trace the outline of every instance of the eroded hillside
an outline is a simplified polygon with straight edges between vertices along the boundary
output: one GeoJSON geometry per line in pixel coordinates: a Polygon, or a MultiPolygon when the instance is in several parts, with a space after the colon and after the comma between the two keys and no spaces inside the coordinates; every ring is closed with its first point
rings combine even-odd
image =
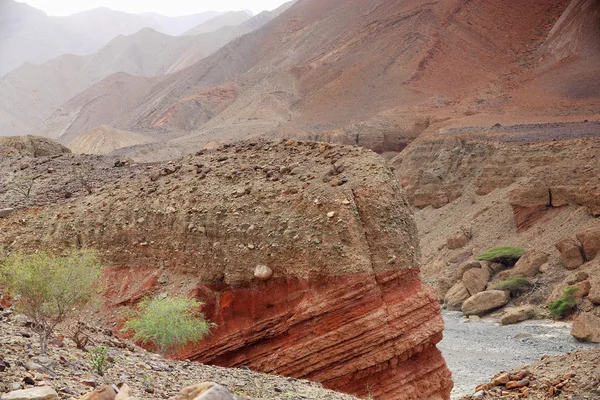
{"type": "MultiPolygon", "coordinates": [[[[219,325],[210,340],[181,352],[180,357],[222,366],[247,366],[251,369],[318,381],[330,388],[362,396],[393,399],[447,398],[452,385],[444,360],[436,347],[443,328],[438,301],[431,290],[421,284],[418,275],[419,252],[415,224],[393,175],[378,155],[362,148],[293,141],[274,143],[260,141],[237,144],[173,162],[150,165],[113,166],[123,174],[92,188],[92,195],[82,189],[68,199],[57,198],[46,207],[16,211],[7,219],[0,219],[2,251],[87,246],[98,250],[105,264],[105,301],[100,309],[106,320],[122,322],[123,311],[148,294],[165,292],[192,295],[206,302],[205,313],[219,325]]],[[[57,177],[70,173],[71,164],[60,159],[49,159],[43,168],[53,168],[57,177]]],[[[77,159],[82,164],[89,164],[86,158],[77,159]]]]}

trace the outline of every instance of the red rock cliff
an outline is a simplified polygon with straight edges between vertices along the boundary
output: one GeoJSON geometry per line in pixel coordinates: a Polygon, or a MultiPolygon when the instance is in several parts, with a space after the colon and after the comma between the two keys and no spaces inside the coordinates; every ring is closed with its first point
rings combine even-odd
{"type": "Polygon", "coordinates": [[[449,372],[436,344],[442,337],[443,324],[436,296],[419,281],[417,233],[412,216],[391,172],[376,154],[359,148],[293,142],[273,144],[259,142],[242,144],[169,164],[149,166],[147,173],[106,186],[104,191],[71,202],[68,208],[58,205],[31,213],[20,213],[0,222],[0,244],[2,248],[64,247],[75,244],[97,248],[110,268],[106,268],[106,313],[118,314],[121,307],[136,303],[142,296],[157,292],[192,294],[205,302],[206,316],[218,324],[211,338],[177,356],[222,366],[247,366],[251,369],[322,382],[327,387],[361,396],[371,395],[378,399],[447,399],[452,386],[449,372]],[[267,265],[274,275],[264,282],[253,277],[257,265],[267,265]]]}

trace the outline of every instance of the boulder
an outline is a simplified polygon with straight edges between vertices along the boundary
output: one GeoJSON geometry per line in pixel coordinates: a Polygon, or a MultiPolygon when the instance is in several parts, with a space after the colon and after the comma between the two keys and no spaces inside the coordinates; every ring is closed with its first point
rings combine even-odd
{"type": "Polygon", "coordinates": [[[597,316],[590,312],[586,312],[577,316],[573,323],[571,333],[577,340],[596,343],[600,343],[600,317],[597,316]]]}
{"type": "Polygon", "coordinates": [[[523,306],[519,307],[507,308],[502,316],[501,315],[500,321],[502,325],[506,325],[515,324],[527,320],[531,319],[535,317],[535,309],[530,306],[523,306]]]}
{"type": "Polygon", "coordinates": [[[573,239],[569,238],[562,238],[555,246],[560,253],[562,261],[566,268],[570,270],[576,269],[585,263],[582,249],[579,243],[573,239]]]}
{"type": "Polygon", "coordinates": [[[536,275],[539,271],[540,267],[549,260],[548,254],[537,250],[529,250],[518,260],[514,267],[510,272],[510,276],[512,277],[520,275],[526,277],[532,277],[536,275]]]}
{"type": "Polygon", "coordinates": [[[448,310],[455,311],[460,310],[464,301],[470,297],[470,295],[466,287],[462,281],[458,281],[446,294],[444,300],[445,305],[448,310]]]}
{"type": "Polygon", "coordinates": [[[457,270],[457,277],[460,281],[463,277],[465,272],[471,269],[482,268],[482,264],[478,261],[475,261],[472,260],[461,263],[458,267],[457,270]]]}
{"type": "Polygon", "coordinates": [[[42,386],[29,389],[19,390],[14,391],[4,394],[1,398],[1,400],[58,400],[58,395],[56,391],[52,388],[48,386],[42,386]]]}
{"type": "Polygon", "coordinates": [[[600,277],[593,277],[595,278],[590,281],[591,286],[588,295],[588,299],[595,305],[600,305],[600,277]]]}
{"type": "Polygon", "coordinates": [[[240,398],[231,394],[227,389],[215,383],[209,382],[205,383],[202,383],[198,385],[187,387],[181,390],[174,400],[239,400],[240,398]]]}
{"type": "Polygon", "coordinates": [[[462,281],[471,296],[481,292],[485,290],[488,282],[490,278],[490,271],[486,268],[479,268],[475,269],[471,269],[465,272],[463,276],[462,281]]]}
{"type": "Polygon", "coordinates": [[[471,297],[464,302],[462,306],[462,312],[466,315],[483,315],[507,304],[510,300],[510,296],[508,292],[500,290],[489,290],[487,291],[481,292],[471,297]]]}
{"type": "Polygon", "coordinates": [[[586,281],[579,282],[574,285],[572,285],[578,289],[574,296],[577,298],[582,298],[587,297],[591,289],[591,284],[589,280],[584,280],[586,281]]]}
{"type": "Polygon", "coordinates": [[[104,386],[99,389],[89,393],[81,397],[80,400],[115,400],[117,394],[115,390],[110,386],[104,386]]]}
{"type": "Polygon", "coordinates": [[[593,260],[600,251],[600,225],[596,225],[578,233],[576,236],[580,243],[582,244],[584,255],[587,261],[593,260]]]}
{"type": "Polygon", "coordinates": [[[448,249],[452,250],[461,248],[467,245],[471,238],[470,230],[466,229],[467,228],[462,228],[457,232],[452,235],[446,239],[446,245],[448,249]]]}

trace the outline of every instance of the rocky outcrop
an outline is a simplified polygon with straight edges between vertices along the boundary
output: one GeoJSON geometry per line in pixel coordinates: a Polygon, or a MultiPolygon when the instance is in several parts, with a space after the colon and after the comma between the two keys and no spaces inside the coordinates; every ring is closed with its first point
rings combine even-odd
{"type": "Polygon", "coordinates": [[[503,306],[509,302],[510,298],[509,294],[505,291],[499,290],[490,290],[481,292],[467,299],[462,306],[462,312],[466,315],[483,315],[487,313],[503,306]]]}
{"type": "Polygon", "coordinates": [[[577,316],[573,323],[571,333],[575,338],[581,341],[585,341],[597,343],[600,343],[600,318],[591,312],[584,312],[577,316]]]}
{"type": "Polygon", "coordinates": [[[68,153],[72,152],[68,148],[48,138],[35,136],[15,136],[13,137],[0,137],[0,155],[5,155],[38,157],[51,156],[68,153]]]}
{"type": "Polygon", "coordinates": [[[121,308],[154,291],[182,291],[205,301],[205,315],[218,325],[208,340],[181,352],[178,357],[228,367],[239,366],[322,382],[326,387],[362,396],[369,394],[381,399],[418,399],[436,396],[447,398],[452,385],[448,369],[435,345],[441,339],[443,324],[436,296],[419,281],[417,233],[410,212],[390,170],[375,153],[357,148],[291,141],[278,143],[254,142],[230,146],[169,164],[154,165],[138,176],[120,181],[106,190],[72,202],[69,208],[50,207],[33,214],[18,213],[0,222],[0,246],[7,250],[79,244],[99,249],[107,267],[104,313],[122,315],[121,308]],[[273,274],[255,276],[257,266],[266,266],[273,274]]]}
{"type": "Polygon", "coordinates": [[[570,270],[576,269],[585,263],[585,259],[583,255],[582,249],[579,243],[573,239],[569,238],[563,238],[555,246],[560,253],[561,259],[565,267],[570,270]]]}
{"type": "Polygon", "coordinates": [[[547,187],[540,183],[533,183],[535,184],[526,185],[512,190],[509,194],[509,202],[513,209],[517,227],[520,232],[526,230],[530,227],[545,214],[551,204],[550,192],[547,187]]]}
{"type": "Polygon", "coordinates": [[[583,252],[587,261],[593,260],[600,252],[600,224],[597,224],[581,232],[579,232],[576,236],[582,246],[583,252]]]}
{"type": "Polygon", "coordinates": [[[532,277],[538,274],[541,266],[549,260],[548,254],[534,249],[526,252],[517,262],[514,267],[510,271],[510,277],[517,276],[532,277]]]}

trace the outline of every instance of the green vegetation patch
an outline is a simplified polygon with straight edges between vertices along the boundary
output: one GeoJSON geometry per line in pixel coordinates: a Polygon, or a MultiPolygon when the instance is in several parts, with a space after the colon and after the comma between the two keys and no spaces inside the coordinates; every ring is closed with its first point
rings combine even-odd
{"type": "Polygon", "coordinates": [[[576,295],[579,289],[578,287],[574,286],[570,286],[563,291],[563,297],[549,304],[549,308],[552,315],[558,318],[563,318],[573,311],[577,305],[576,295]]]}
{"type": "Polygon", "coordinates": [[[521,258],[525,252],[525,249],[522,248],[506,246],[507,247],[498,247],[488,250],[477,257],[477,260],[489,261],[494,262],[498,262],[504,264],[513,264],[521,258]]]}
{"type": "Polygon", "coordinates": [[[531,285],[528,279],[520,275],[518,275],[503,281],[502,281],[492,286],[492,288],[498,290],[509,290],[512,294],[517,295],[521,293],[527,289],[531,285]]]}

